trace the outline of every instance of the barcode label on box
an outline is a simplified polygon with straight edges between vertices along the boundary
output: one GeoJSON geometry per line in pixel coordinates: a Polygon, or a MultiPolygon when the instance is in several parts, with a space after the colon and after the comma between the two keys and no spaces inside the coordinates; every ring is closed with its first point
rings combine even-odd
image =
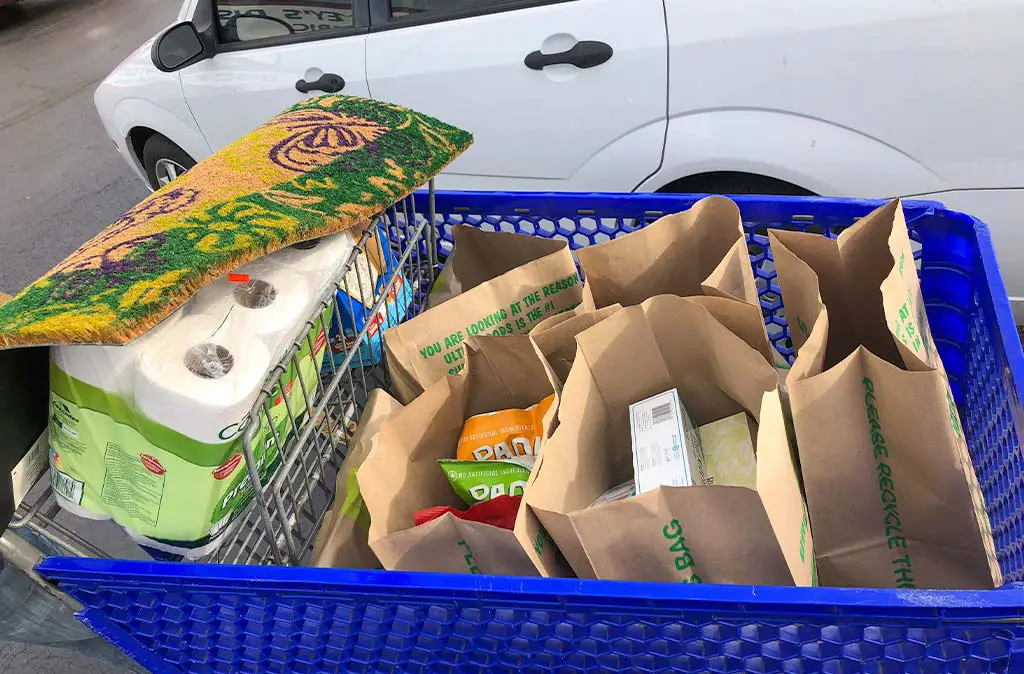
{"type": "Polygon", "coordinates": [[[63,498],[77,505],[81,505],[84,492],[84,482],[77,480],[66,474],[54,468],[51,468],[51,485],[54,492],[63,498]]]}
{"type": "Polygon", "coordinates": [[[654,407],[653,408],[651,413],[652,417],[652,424],[655,425],[672,421],[674,416],[671,401],[654,407]]]}

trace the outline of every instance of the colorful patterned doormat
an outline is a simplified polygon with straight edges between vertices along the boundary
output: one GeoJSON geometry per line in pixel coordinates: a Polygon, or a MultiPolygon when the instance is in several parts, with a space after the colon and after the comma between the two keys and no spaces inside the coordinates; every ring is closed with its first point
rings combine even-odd
{"type": "Polygon", "coordinates": [[[77,343],[122,344],[145,332],[185,303],[201,287],[244,263],[300,241],[350,229],[387,208],[430,180],[473,142],[469,133],[403,107],[360,98],[332,95],[306,99],[197,165],[182,178],[158,190],[0,308],[0,347],[77,343]]]}

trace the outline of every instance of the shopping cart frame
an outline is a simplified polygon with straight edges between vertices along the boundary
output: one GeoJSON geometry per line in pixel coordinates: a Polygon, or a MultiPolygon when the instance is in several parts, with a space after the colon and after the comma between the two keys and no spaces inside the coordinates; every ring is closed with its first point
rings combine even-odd
{"type": "MultiPolygon", "coordinates": [[[[400,282],[412,285],[410,313],[420,312],[432,272],[437,265],[436,229],[427,225],[433,221],[434,184],[431,179],[426,188],[422,216],[413,197],[401,200],[363,226],[338,278],[325,289],[305,323],[296,327],[295,338],[270,372],[246,420],[241,447],[248,479],[244,486],[254,496],[227,527],[220,544],[205,560],[215,563],[296,565],[308,558],[334,491],[334,482],[365,397],[372,388],[390,384],[383,363],[368,367],[360,366],[359,346],[369,339],[375,324],[366,321],[352,340],[345,340],[339,363],[329,348],[322,376],[312,382],[295,376],[301,395],[301,406],[284,394],[286,373],[298,371],[302,347],[314,354],[318,332],[325,340],[335,325],[340,325],[343,311],[354,314],[354,296],[364,298],[368,317],[387,311],[387,299],[400,282]],[[397,250],[391,275],[375,277],[366,261],[381,232],[397,250]],[[263,421],[282,463],[269,475],[258,470],[258,453],[254,445],[263,421]],[[275,395],[282,399],[289,422],[287,437],[280,437],[270,415],[275,395]],[[359,288],[357,293],[342,292],[345,281],[359,288]]],[[[76,557],[111,558],[110,554],[56,520],[60,509],[49,489],[43,489],[18,509],[8,528],[15,531],[25,528],[76,557]]],[[[159,559],[177,559],[151,548],[147,551],[159,559]]],[[[404,316],[389,316],[390,323],[404,320],[404,316]]],[[[46,433],[36,444],[46,444],[46,433]]]]}
{"type": "MultiPolygon", "coordinates": [[[[40,575],[68,592],[85,607],[79,617],[153,672],[206,671],[581,671],[795,671],[1024,671],[1024,585],[1011,583],[994,591],[913,591],[678,585],[440,575],[322,569],[141,562],[69,558],[48,558],[36,567],[40,575]]],[[[1011,582],[1024,579],[1024,527],[1018,514],[1024,462],[1018,441],[1024,429],[1020,385],[1024,380],[1024,360],[986,225],[934,202],[906,202],[904,206],[915,239],[923,245],[921,276],[933,332],[961,410],[989,504],[1004,574],[1011,582]],[[989,395],[981,411],[969,402],[989,395]]],[[[580,244],[638,228],[662,215],[688,207],[700,195],[504,194],[437,193],[437,216],[419,195],[420,212],[441,228],[436,250],[443,255],[450,247],[449,226],[456,223],[567,238],[580,244]]],[[[767,225],[804,229],[833,235],[882,202],[814,198],[738,197],[756,265],[764,263],[767,225]]],[[[763,309],[770,327],[780,326],[777,289],[758,267],[763,309]]],[[[770,331],[786,356],[785,328],[770,331]]]]}

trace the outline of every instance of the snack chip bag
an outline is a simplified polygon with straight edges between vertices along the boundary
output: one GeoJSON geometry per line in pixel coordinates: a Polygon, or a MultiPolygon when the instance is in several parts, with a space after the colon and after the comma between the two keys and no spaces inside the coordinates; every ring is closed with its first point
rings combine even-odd
{"type": "Polygon", "coordinates": [[[479,461],[465,461],[442,459],[439,464],[457,495],[470,506],[502,496],[519,496],[523,494],[535,460],[534,456],[529,455],[507,460],[479,461]]]}
{"type": "Polygon", "coordinates": [[[540,452],[540,445],[543,432],[543,418],[553,403],[555,397],[553,393],[531,407],[524,409],[509,409],[473,416],[465,421],[457,448],[457,457],[459,461],[484,461],[507,460],[525,456],[537,456],[540,452]]]}
{"type": "Polygon", "coordinates": [[[420,526],[450,513],[456,518],[468,521],[477,522],[509,530],[513,530],[515,521],[521,502],[522,496],[502,496],[483,503],[478,504],[464,511],[460,511],[450,506],[439,506],[419,511],[414,514],[414,526],[420,526]]]}

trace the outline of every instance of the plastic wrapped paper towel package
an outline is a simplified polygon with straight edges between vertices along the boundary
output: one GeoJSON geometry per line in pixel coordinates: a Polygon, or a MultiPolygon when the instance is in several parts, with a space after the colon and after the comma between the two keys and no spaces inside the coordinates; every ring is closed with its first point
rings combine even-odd
{"type": "MultiPolygon", "coordinates": [[[[68,346],[51,348],[50,464],[53,488],[60,506],[82,517],[115,520],[139,543],[166,553],[198,558],[211,553],[219,544],[219,536],[253,496],[241,441],[249,415],[270,370],[294,341],[299,330],[338,275],[354,246],[351,234],[345,233],[294,246],[253,262],[203,288],[183,308],[128,346],[68,346]]],[[[280,460],[274,434],[283,443],[291,431],[288,410],[299,419],[306,411],[306,400],[296,378],[312,393],[328,350],[323,325],[330,325],[328,313],[317,323],[302,348],[268,400],[269,422],[263,413],[252,445],[259,474],[264,481],[274,474],[280,460]]]]}

